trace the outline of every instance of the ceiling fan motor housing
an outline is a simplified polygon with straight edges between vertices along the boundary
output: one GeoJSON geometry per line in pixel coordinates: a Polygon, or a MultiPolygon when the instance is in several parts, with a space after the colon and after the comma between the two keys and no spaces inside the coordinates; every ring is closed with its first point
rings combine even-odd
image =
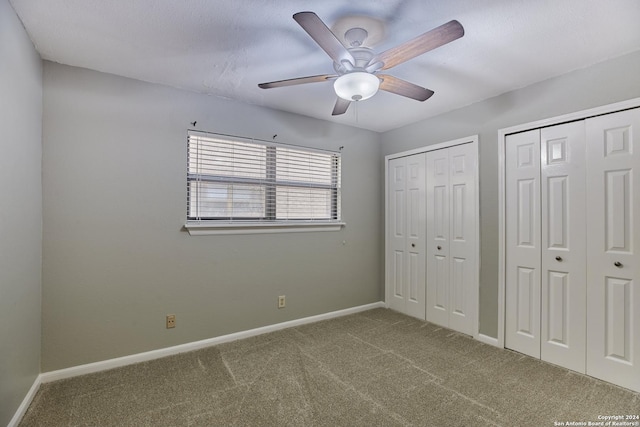
{"type": "Polygon", "coordinates": [[[355,60],[355,64],[352,64],[348,61],[343,61],[340,63],[334,62],[334,68],[337,73],[341,75],[351,72],[358,71],[373,73],[382,67],[382,64],[372,71],[369,66],[375,54],[370,48],[364,47],[357,47],[355,48],[349,48],[348,50],[355,60]]]}

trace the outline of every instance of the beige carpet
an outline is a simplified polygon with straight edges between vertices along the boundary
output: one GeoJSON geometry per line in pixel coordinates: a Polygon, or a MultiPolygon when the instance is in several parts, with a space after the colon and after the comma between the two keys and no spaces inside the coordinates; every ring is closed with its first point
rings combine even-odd
{"type": "Polygon", "coordinates": [[[496,348],[443,328],[384,309],[375,310],[298,327],[162,359],[42,385],[20,426],[410,426],[554,426],[570,422],[597,422],[602,415],[640,414],[639,394],[509,351],[496,348]]]}

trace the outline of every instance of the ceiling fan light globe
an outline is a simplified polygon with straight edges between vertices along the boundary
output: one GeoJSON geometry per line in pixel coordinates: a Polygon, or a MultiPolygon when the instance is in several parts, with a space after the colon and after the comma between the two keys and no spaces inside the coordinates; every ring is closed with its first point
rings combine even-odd
{"type": "Polygon", "coordinates": [[[379,88],[380,82],[377,76],[366,72],[362,72],[358,71],[341,75],[334,83],[334,89],[337,95],[341,98],[350,101],[358,101],[367,99],[376,94],[379,88]]]}

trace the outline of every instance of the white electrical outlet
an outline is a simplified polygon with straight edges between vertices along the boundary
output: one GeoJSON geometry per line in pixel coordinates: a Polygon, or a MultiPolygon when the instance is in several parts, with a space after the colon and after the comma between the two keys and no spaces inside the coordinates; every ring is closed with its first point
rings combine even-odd
{"type": "Polygon", "coordinates": [[[278,308],[285,308],[286,304],[286,296],[284,295],[282,295],[278,297],[278,308]]]}

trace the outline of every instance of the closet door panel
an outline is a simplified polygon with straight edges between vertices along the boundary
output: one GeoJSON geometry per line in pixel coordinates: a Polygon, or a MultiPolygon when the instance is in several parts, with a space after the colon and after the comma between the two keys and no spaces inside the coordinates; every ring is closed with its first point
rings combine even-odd
{"type": "Polygon", "coordinates": [[[429,279],[433,284],[430,288],[430,293],[429,297],[430,305],[427,310],[427,320],[448,327],[448,313],[449,287],[448,289],[449,277],[448,258],[444,256],[434,255],[431,263],[428,268],[430,273],[429,279]]]}
{"type": "Polygon", "coordinates": [[[505,241],[506,257],[505,263],[506,269],[505,291],[506,295],[505,347],[539,358],[540,354],[540,325],[541,241],[540,196],[540,129],[507,136],[505,151],[505,175],[506,231],[505,241]]]}
{"type": "Polygon", "coordinates": [[[406,158],[391,159],[388,164],[389,220],[389,248],[391,260],[387,279],[391,290],[390,300],[388,301],[389,307],[400,312],[404,312],[406,306],[404,285],[405,281],[406,237],[406,229],[405,225],[406,217],[405,209],[406,203],[406,158]]]}
{"type": "Polygon", "coordinates": [[[425,154],[416,154],[406,158],[407,178],[406,182],[407,194],[406,219],[407,228],[406,239],[407,266],[406,270],[407,280],[405,313],[425,320],[426,277],[425,272],[425,251],[424,253],[426,220],[425,209],[425,154]]]}
{"type": "Polygon", "coordinates": [[[541,320],[541,359],[580,372],[585,373],[586,317],[586,274],[585,261],[586,257],[585,192],[585,123],[581,121],[541,129],[541,195],[542,225],[541,320]]]}
{"type": "Polygon", "coordinates": [[[475,299],[473,293],[477,293],[477,290],[471,289],[469,285],[474,283],[472,278],[473,272],[469,260],[452,256],[450,256],[450,280],[449,299],[450,303],[449,322],[449,327],[454,330],[470,335],[474,334],[474,329],[475,324],[474,317],[476,311],[472,304],[475,299]]]}
{"type": "Polygon", "coordinates": [[[450,310],[449,321],[449,327],[457,331],[473,335],[477,313],[477,298],[476,259],[477,255],[475,222],[476,200],[475,172],[477,168],[477,153],[475,147],[471,144],[464,144],[449,148],[450,166],[449,170],[450,198],[450,210],[449,275],[450,284],[449,299],[450,310]]]}
{"type": "Polygon", "coordinates": [[[601,116],[587,120],[587,161],[589,168],[587,187],[587,226],[588,230],[587,265],[588,288],[587,301],[587,374],[603,379],[640,392],[640,258],[640,108],[601,116]]]}
{"type": "Polygon", "coordinates": [[[450,223],[449,192],[449,153],[447,149],[431,151],[426,153],[426,175],[427,235],[426,243],[427,269],[427,297],[426,320],[447,327],[449,326],[450,271],[449,264],[449,227],[450,223]]]}

